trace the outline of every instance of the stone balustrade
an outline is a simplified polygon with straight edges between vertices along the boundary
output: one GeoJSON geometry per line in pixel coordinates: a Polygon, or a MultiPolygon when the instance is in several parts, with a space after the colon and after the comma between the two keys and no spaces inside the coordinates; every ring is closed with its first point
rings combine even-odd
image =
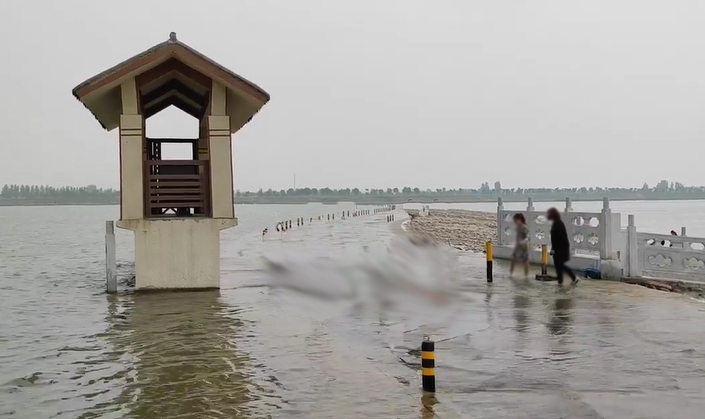
{"type": "MultiPolygon", "coordinates": [[[[686,280],[705,282],[705,238],[689,237],[683,227],[680,236],[641,232],[637,233],[634,215],[629,215],[627,228],[621,228],[621,214],[611,212],[608,198],[603,199],[603,209],[599,212],[581,212],[572,210],[572,201],[568,197],[562,217],[567,229],[573,254],[572,265],[577,269],[592,268],[601,270],[604,277],[611,278],[630,277],[649,277],[686,280]]],[[[515,213],[521,212],[526,219],[530,235],[530,260],[537,262],[540,258],[540,247],[545,244],[550,247],[550,222],[546,219],[545,212],[535,210],[532,198],[529,199],[526,211],[516,211],[504,210],[503,200],[499,197],[497,211],[497,233],[498,241],[495,251],[495,259],[510,259],[516,233],[512,218],[515,213]]]]}

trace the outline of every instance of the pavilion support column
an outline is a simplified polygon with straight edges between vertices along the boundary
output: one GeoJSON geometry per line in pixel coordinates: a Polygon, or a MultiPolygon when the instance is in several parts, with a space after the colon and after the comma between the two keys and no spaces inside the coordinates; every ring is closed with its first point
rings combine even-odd
{"type": "Polygon", "coordinates": [[[209,135],[207,122],[207,118],[203,118],[199,124],[198,150],[197,160],[209,160],[208,135],[209,135]]]}
{"type": "Polygon", "coordinates": [[[208,141],[209,153],[212,214],[212,218],[234,218],[232,164],[232,156],[230,126],[230,120],[229,116],[208,116],[208,141]]]}
{"type": "Polygon", "coordinates": [[[138,219],[144,219],[143,156],[143,140],[142,119],[141,115],[121,115],[120,120],[120,175],[121,197],[121,219],[125,220],[138,219]]]}
{"type": "Polygon", "coordinates": [[[119,126],[120,144],[120,162],[121,220],[144,219],[144,199],[143,162],[145,158],[144,121],[139,112],[138,94],[135,79],[131,78],[121,84],[121,113],[119,126]]]}

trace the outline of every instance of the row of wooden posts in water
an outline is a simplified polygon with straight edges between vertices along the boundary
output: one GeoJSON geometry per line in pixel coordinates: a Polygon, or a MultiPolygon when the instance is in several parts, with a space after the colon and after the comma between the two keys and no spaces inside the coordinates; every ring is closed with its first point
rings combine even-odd
{"type": "MultiPolygon", "coordinates": [[[[344,220],[348,218],[352,218],[391,211],[396,209],[396,206],[392,205],[393,206],[386,206],[378,208],[355,211],[343,211],[340,213],[332,213],[316,216],[315,221],[335,221],[338,214],[340,220],[344,220]]],[[[278,222],[276,226],[276,231],[286,231],[290,229],[295,225],[297,227],[301,227],[305,225],[305,217],[300,217],[293,220],[287,220],[278,222]]],[[[394,215],[387,215],[387,222],[394,221],[394,215]]],[[[262,237],[267,233],[268,229],[266,227],[262,232],[262,237]]],[[[309,217],[309,224],[314,222],[314,217],[309,217]]]]}

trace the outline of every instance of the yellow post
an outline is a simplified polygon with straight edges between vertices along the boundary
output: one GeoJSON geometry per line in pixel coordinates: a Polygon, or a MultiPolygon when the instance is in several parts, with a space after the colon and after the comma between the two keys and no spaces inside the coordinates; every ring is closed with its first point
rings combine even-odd
{"type": "Polygon", "coordinates": [[[541,274],[543,275],[547,275],[548,254],[547,245],[543,244],[541,248],[541,274]]]}
{"type": "Polygon", "coordinates": [[[486,252],[487,274],[487,282],[492,284],[493,280],[493,252],[492,245],[491,241],[487,241],[486,244],[486,252]]]}

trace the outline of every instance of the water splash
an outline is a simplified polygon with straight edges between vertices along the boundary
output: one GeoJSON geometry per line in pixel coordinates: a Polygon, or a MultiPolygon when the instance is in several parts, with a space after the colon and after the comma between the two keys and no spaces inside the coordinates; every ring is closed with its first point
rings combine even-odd
{"type": "Polygon", "coordinates": [[[373,243],[354,253],[349,252],[344,258],[310,257],[304,251],[287,254],[282,252],[265,256],[265,279],[267,286],[291,290],[311,298],[334,304],[346,310],[354,310],[389,327],[389,339],[398,343],[389,346],[399,345],[405,332],[427,326],[450,325],[462,301],[455,261],[456,255],[451,249],[426,242],[416,242],[401,237],[392,240],[388,246],[382,243],[373,243]]]}

